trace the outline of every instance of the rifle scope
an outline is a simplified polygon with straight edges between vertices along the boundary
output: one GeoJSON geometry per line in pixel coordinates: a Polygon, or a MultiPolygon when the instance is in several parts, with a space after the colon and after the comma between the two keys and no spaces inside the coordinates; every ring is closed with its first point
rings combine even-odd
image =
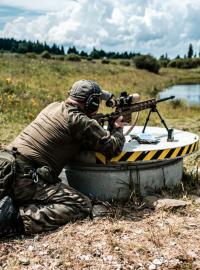
{"type": "Polygon", "coordinates": [[[112,97],[111,99],[107,100],[106,105],[108,107],[112,107],[112,108],[116,107],[120,108],[126,106],[130,106],[132,103],[133,99],[132,95],[128,95],[126,91],[122,91],[124,92],[121,92],[119,97],[118,98],[114,98],[112,97]]]}

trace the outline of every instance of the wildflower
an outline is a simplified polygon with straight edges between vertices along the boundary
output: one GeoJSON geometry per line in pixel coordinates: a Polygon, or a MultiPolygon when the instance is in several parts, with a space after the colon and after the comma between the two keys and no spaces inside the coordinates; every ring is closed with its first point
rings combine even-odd
{"type": "Polygon", "coordinates": [[[37,104],[36,100],[33,98],[32,97],[31,102],[32,106],[36,106],[37,104]]]}
{"type": "Polygon", "coordinates": [[[12,83],[12,79],[9,77],[7,78],[5,79],[7,80],[5,80],[7,84],[11,84],[12,83]]]}
{"type": "Polygon", "coordinates": [[[14,99],[13,95],[8,95],[8,97],[7,97],[9,102],[11,102],[12,103],[14,99]]]}

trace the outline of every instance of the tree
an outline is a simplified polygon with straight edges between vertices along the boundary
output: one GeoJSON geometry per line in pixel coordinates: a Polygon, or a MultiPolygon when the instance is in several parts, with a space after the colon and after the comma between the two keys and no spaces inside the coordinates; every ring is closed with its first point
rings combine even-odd
{"type": "Polygon", "coordinates": [[[188,58],[192,58],[193,54],[194,53],[192,44],[189,44],[188,52],[188,56],[187,54],[188,58]]]}
{"type": "Polygon", "coordinates": [[[79,54],[79,53],[75,47],[74,45],[73,47],[69,47],[68,52],[67,50],[67,54],[79,54]]]}
{"type": "Polygon", "coordinates": [[[100,58],[102,58],[106,57],[106,54],[104,50],[100,50],[99,53],[100,58]]]}
{"type": "Polygon", "coordinates": [[[28,43],[24,42],[20,42],[18,46],[17,52],[20,53],[27,53],[28,51],[28,43]]]}
{"type": "Polygon", "coordinates": [[[54,43],[52,46],[51,51],[52,54],[59,54],[59,50],[58,46],[54,43]]]}
{"type": "Polygon", "coordinates": [[[42,43],[40,43],[37,39],[37,42],[35,43],[33,43],[33,48],[34,52],[38,53],[38,54],[43,52],[44,51],[44,47],[42,43]]]}
{"type": "Polygon", "coordinates": [[[65,47],[61,46],[61,54],[64,55],[65,53],[64,48],[65,47]]]}
{"type": "Polygon", "coordinates": [[[46,43],[45,41],[44,46],[44,51],[46,51],[50,52],[50,48],[46,43]]]}
{"type": "Polygon", "coordinates": [[[86,52],[82,50],[80,53],[80,56],[84,57],[88,57],[88,56],[87,52],[86,52]]]}
{"type": "Polygon", "coordinates": [[[163,55],[161,55],[159,59],[160,60],[165,60],[165,56],[163,55]]]}
{"type": "Polygon", "coordinates": [[[90,53],[90,57],[94,59],[99,59],[100,57],[100,53],[97,49],[93,48],[92,52],[90,53]]]}

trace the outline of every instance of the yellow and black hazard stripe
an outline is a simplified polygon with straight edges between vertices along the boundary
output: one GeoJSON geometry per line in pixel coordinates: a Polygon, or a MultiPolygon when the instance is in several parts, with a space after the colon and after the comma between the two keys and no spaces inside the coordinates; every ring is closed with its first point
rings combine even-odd
{"type": "Polygon", "coordinates": [[[178,157],[182,157],[186,155],[190,154],[198,150],[198,141],[194,143],[186,146],[161,150],[140,151],[130,152],[121,152],[121,154],[109,160],[102,154],[100,153],[96,153],[96,163],[99,164],[103,164],[117,162],[128,162],[145,161],[156,160],[173,159],[178,157]]]}

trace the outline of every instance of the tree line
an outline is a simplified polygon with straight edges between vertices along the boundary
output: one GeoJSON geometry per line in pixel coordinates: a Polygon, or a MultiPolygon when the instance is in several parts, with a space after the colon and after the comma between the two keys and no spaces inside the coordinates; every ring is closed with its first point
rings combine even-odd
{"type": "Polygon", "coordinates": [[[67,49],[67,54],[74,54],[79,55],[82,57],[89,57],[93,59],[100,59],[104,58],[113,59],[130,59],[136,56],[140,55],[140,53],[131,52],[127,52],[127,51],[121,53],[117,52],[106,52],[103,50],[102,49],[98,50],[95,48],[89,53],[83,51],[79,52],[76,48],[75,46],[71,46],[73,47],[69,47],[68,51],[67,49]]]}
{"type": "MultiPolygon", "coordinates": [[[[38,41],[34,42],[25,40],[16,40],[13,38],[0,38],[0,51],[7,51],[17,53],[24,53],[33,52],[39,54],[45,51],[49,52],[51,54],[63,55],[68,54],[75,54],[80,56],[81,57],[89,57],[93,59],[100,59],[104,58],[113,59],[130,59],[135,57],[141,55],[140,53],[130,52],[124,51],[126,52],[106,52],[102,49],[98,50],[95,48],[89,53],[86,52],[82,50],[79,52],[76,48],[75,46],[69,47],[66,53],[63,46],[59,46],[54,43],[51,47],[49,44],[48,46],[46,42],[43,43],[38,41]]],[[[198,54],[194,52],[193,45],[189,43],[187,54],[185,54],[183,58],[178,55],[173,59],[183,59],[190,58],[188,59],[200,57],[200,51],[198,54]]],[[[170,61],[170,59],[167,54],[160,56],[159,60],[164,61],[170,61]]]]}
{"type": "Polygon", "coordinates": [[[186,54],[182,57],[179,55],[177,55],[174,59],[170,60],[167,55],[161,55],[160,59],[159,57],[159,62],[161,67],[165,67],[180,68],[185,69],[196,68],[200,66],[200,52],[198,53],[195,52],[193,48],[193,45],[190,43],[188,47],[188,50],[186,54]]]}
{"type": "Polygon", "coordinates": [[[80,56],[81,57],[89,57],[93,59],[107,58],[112,59],[130,59],[141,54],[137,53],[131,52],[126,52],[126,51],[121,53],[117,52],[106,52],[103,50],[98,50],[95,48],[89,53],[88,53],[84,51],[83,50],[79,52],[76,48],[75,46],[69,47],[66,53],[65,54],[64,47],[62,46],[60,47],[55,44],[51,46],[47,45],[46,42],[42,43],[38,41],[35,42],[23,40],[16,40],[13,38],[0,38],[0,50],[3,51],[7,51],[15,53],[29,53],[31,52],[39,54],[45,51],[49,52],[51,54],[63,55],[68,54],[75,54],[80,56]]]}
{"type": "Polygon", "coordinates": [[[16,40],[12,38],[0,38],[0,50],[7,51],[15,53],[24,53],[33,52],[39,54],[43,52],[43,51],[47,51],[52,54],[64,55],[65,54],[63,45],[60,47],[55,44],[54,44],[51,46],[47,45],[46,42],[42,43],[38,41],[35,42],[23,40],[16,40]]]}

